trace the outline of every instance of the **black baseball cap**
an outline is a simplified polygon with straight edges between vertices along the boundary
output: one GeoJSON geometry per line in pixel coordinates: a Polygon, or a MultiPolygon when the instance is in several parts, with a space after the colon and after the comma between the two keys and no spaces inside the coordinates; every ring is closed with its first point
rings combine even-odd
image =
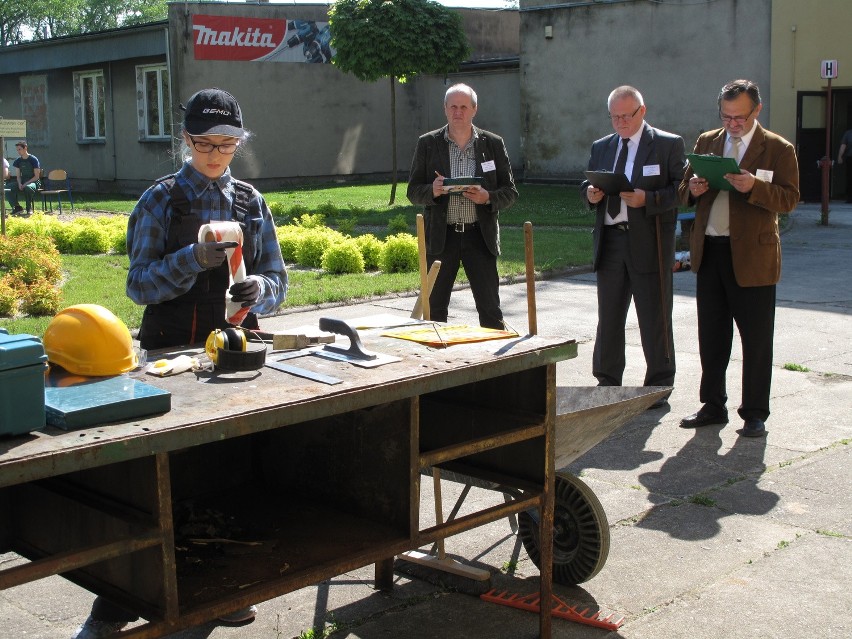
{"type": "Polygon", "coordinates": [[[236,99],[229,92],[216,88],[200,90],[190,98],[185,107],[180,105],[185,112],[184,121],[184,128],[189,135],[221,135],[242,138],[245,132],[242,126],[242,120],[241,111],[236,99]]]}

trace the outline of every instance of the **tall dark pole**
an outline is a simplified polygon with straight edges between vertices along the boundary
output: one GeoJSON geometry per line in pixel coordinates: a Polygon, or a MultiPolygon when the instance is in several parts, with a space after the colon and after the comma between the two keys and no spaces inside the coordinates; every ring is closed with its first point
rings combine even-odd
{"type": "MultiPolygon", "coordinates": [[[[5,178],[2,180],[4,189],[2,200],[0,200],[0,232],[4,237],[6,234],[6,221],[5,198],[5,190],[6,182],[5,178]]],[[[5,155],[5,138],[0,134],[0,154],[5,155]]]]}
{"type": "Polygon", "coordinates": [[[822,175],[822,199],[821,218],[820,225],[828,226],[829,210],[830,188],[831,150],[831,108],[832,102],[831,79],[829,76],[828,81],[826,107],[826,128],[825,155],[821,161],[822,175]]]}

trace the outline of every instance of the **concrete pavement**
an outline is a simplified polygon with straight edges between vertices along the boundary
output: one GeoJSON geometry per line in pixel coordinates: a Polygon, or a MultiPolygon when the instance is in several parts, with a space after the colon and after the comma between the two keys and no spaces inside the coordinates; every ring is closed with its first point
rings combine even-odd
{"type": "MultiPolygon", "coordinates": [[[[792,227],[783,237],[784,265],[778,292],[772,400],[767,439],[741,439],[734,433],[740,422],[690,431],[678,428],[679,419],[698,408],[699,366],[694,295],[696,277],[688,272],[675,274],[674,326],[678,373],[670,410],[649,411],[624,426],[567,468],[592,488],[604,507],[612,530],[608,562],[597,576],[578,587],[555,586],[555,592],[567,603],[582,603],[626,619],[617,633],[554,619],[554,638],[692,639],[815,638],[846,639],[852,635],[852,598],[848,568],[852,565],[852,446],[852,268],[852,205],[832,204],[830,227],[818,227],[819,205],[801,205],[792,216],[792,227]],[[785,363],[807,368],[807,372],[784,369],[785,363]]],[[[427,638],[512,639],[537,636],[537,615],[484,602],[473,596],[398,574],[391,595],[373,590],[371,566],[260,604],[257,620],[243,627],[208,625],[173,635],[177,639],[283,639],[303,636],[311,628],[339,629],[331,636],[350,639],[427,638]]],[[[559,385],[592,386],[591,355],[596,319],[594,275],[589,273],[544,280],[536,284],[539,334],[573,336],[580,344],[578,358],[558,364],[559,385]]],[[[86,616],[93,596],[57,577],[0,592],[0,638],[66,638],[86,616]]],[[[492,572],[492,586],[525,594],[537,590],[538,571],[504,520],[446,540],[448,554],[492,572]]],[[[413,298],[399,298],[338,308],[302,310],[265,321],[264,327],[283,328],[312,323],[325,314],[345,318],[412,308],[413,298]]],[[[628,318],[626,385],[641,384],[644,367],[635,315],[628,318]]],[[[524,284],[501,288],[508,323],[523,332],[527,326],[524,284]]],[[[476,317],[469,290],[454,292],[450,321],[474,322],[476,317]]],[[[728,380],[731,410],[738,405],[741,368],[736,338],[728,380]]],[[[503,501],[498,493],[474,488],[468,499],[471,507],[503,501]]],[[[423,482],[423,520],[432,516],[430,482],[423,482]]],[[[460,485],[445,481],[445,504],[450,504],[460,485]]],[[[0,555],[0,563],[20,561],[13,555],[0,555]]]]}

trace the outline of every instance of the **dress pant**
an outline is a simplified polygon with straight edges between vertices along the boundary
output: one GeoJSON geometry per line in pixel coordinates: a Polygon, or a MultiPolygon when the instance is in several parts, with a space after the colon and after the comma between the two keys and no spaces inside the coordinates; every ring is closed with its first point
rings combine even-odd
{"type": "Polygon", "coordinates": [[[742,287],[736,284],[729,238],[712,238],[708,236],[705,240],[702,262],[697,273],[697,303],[699,348],[702,371],[700,390],[700,401],[719,410],[724,409],[727,400],[726,383],[726,372],[732,349],[733,323],[736,322],[742,345],[742,398],[738,413],[744,419],[752,417],[764,420],[769,416],[769,401],[772,371],[776,286],[742,287]]]}
{"type": "Polygon", "coordinates": [[[844,156],[844,161],[846,176],[846,189],[845,198],[847,203],[852,203],[852,156],[844,156]]]}
{"type": "Polygon", "coordinates": [[[19,206],[27,210],[35,211],[35,199],[39,188],[38,183],[32,183],[25,186],[23,190],[18,189],[17,179],[9,179],[3,187],[9,189],[7,193],[7,200],[13,210],[19,206]],[[20,203],[22,198],[24,201],[24,207],[20,203]]]}
{"type": "Polygon", "coordinates": [[[480,326],[487,328],[504,329],[503,316],[500,306],[499,287],[496,258],[488,249],[478,223],[459,225],[447,225],[445,246],[441,254],[427,254],[428,267],[436,260],[441,260],[441,266],[429,299],[430,307],[430,319],[446,323],[448,316],[448,308],[452,291],[459,268],[463,266],[467,275],[478,313],[480,326]]]}
{"type": "Polygon", "coordinates": [[[639,273],[631,266],[628,230],[604,226],[601,230],[600,256],[597,271],[598,324],[593,354],[593,373],[601,386],[621,386],[625,364],[625,323],[631,300],[635,303],[646,367],[644,386],[670,386],[674,385],[675,369],[672,323],[672,273],[667,269],[662,275],[666,305],[664,310],[661,305],[659,272],[639,273]],[[669,358],[666,357],[666,338],[669,344],[669,358]],[[666,331],[663,312],[668,319],[666,331]]]}

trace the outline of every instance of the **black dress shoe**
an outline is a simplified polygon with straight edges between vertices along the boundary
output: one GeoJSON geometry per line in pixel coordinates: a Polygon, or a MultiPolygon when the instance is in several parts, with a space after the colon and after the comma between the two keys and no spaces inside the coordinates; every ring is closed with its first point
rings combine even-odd
{"type": "Polygon", "coordinates": [[[728,416],[727,411],[717,411],[704,405],[698,412],[682,419],[680,423],[680,428],[696,428],[713,425],[723,425],[728,423],[728,416]]]}
{"type": "Polygon", "coordinates": [[[738,429],[737,433],[745,437],[762,437],[766,435],[767,431],[766,432],[764,421],[758,418],[748,418],[745,419],[743,428],[738,429]]]}

